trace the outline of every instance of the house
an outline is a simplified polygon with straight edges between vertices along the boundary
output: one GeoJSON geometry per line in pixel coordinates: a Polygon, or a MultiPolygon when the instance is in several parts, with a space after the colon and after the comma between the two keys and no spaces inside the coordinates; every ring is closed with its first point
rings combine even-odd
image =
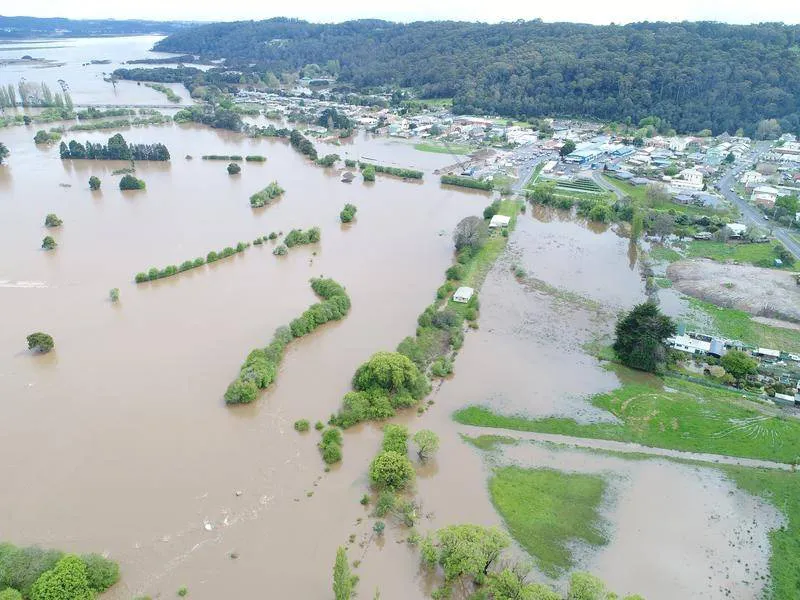
{"type": "Polygon", "coordinates": [[[756,171],[748,170],[743,173],[740,178],[740,182],[745,186],[749,186],[762,183],[766,181],[766,176],[756,171]]]}
{"type": "Polygon", "coordinates": [[[508,227],[510,222],[510,217],[508,216],[496,214],[491,219],[489,225],[489,229],[508,227]]]}
{"type": "Polygon", "coordinates": [[[711,342],[702,340],[696,339],[687,335],[677,335],[666,339],[666,344],[671,348],[691,354],[701,354],[708,353],[711,349],[711,342]]]}
{"type": "Polygon", "coordinates": [[[454,294],[452,298],[454,302],[464,303],[468,303],[472,297],[474,293],[474,289],[466,286],[462,286],[457,289],[454,294]]]}
{"type": "Polygon", "coordinates": [[[776,404],[787,405],[795,405],[795,395],[790,395],[778,393],[775,393],[774,397],[774,401],[776,404]]]}
{"type": "Polygon", "coordinates": [[[770,186],[758,186],[752,191],[751,199],[754,203],[768,207],[773,207],[778,195],[778,190],[770,186]]]}
{"type": "Polygon", "coordinates": [[[730,223],[726,225],[726,229],[732,238],[740,238],[745,234],[747,230],[747,226],[743,224],[737,223],[730,223]]]}
{"type": "Polygon", "coordinates": [[[676,178],[668,180],[669,185],[674,189],[683,190],[691,190],[698,191],[702,190],[704,184],[703,179],[703,174],[699,171],[695,169],[683,169],[676,178]]]}
{"type": "Polygon", "coordinates": [[[752,353],[756,356],[764,358],[773,359],[780,359],[780,351],[771,349],[763,348],[758,348],[752,353]]]}

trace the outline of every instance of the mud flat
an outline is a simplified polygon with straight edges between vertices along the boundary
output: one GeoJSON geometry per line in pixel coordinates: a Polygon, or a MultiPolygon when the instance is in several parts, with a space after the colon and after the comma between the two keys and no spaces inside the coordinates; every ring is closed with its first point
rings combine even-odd
{"type": "Polygon", "coordinates": [[[753,315],[791,321],[800,323],[800,287],[792,273],[746,265],[725,264],[705,259],[676,261],[667,268],[667,274],[677,289],[686,294],[726,308],[733,308],[745,311],[753,315]]]}

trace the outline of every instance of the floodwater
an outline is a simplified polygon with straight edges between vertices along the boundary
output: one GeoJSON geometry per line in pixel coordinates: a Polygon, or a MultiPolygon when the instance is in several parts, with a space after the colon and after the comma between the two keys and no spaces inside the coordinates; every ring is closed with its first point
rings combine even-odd
{"type": "MultiPolygon", "coordinates": [[[[116,87],[103,79],[117,68],[160,67],[171,65],[125,65],[125,61],[141,58],[169,58],[175,54],[149,51],[163,36],[145,35],[138,36],[103,38],[74,38],[8,41],[0,41],[0,85],[12,84],[15,88],[22,78],[31,83],[45,82],[53,93],[68,90],[75,104],[117,105],[122,104],[169,105],[164,94],[132,81],[118,81],[116,87]],[[4,60],[19,59],[27,55],[42,61],[29,64],[17,62],[3,65],[4,60]],[[86,64],[93,60],[109,60],[110,64],[86,64]],[[64,81],[66,87],[62,88],[59,80],[64,81]]],[[[163,84],[171,88],[183,98],[182,104],[191,103],[188,90],[179,84],[163,84]]]]}
{"type": "Polygon", "coordinates": [[[639,594],[650,600],[671,600],[675,598],[715,598],[728,597],[740,600],[761,598],[769,571],[769,530],[783,526],[785,519],[777,509],[763,500],[740,491],[720,471],[661,460],[630,460],[569,449],[553,449],[530,443],[504,447],[502,460],[525,467],[554,468],[570,472],[600,474],[609,484],[600,513],[611,533],[608,544],[595,551],[582,547],[575,548],[581,568],[600,575],[612,589],[621,595],[639,594]]]}
{"type": "MultiPolygon", "coordinates": [[[[361,135],[340,145],[318,143],[318,151],[423,169],[426,181],[415,184],[379,175],[375,184],[341,184],[338,172],[314,167],[281,140],[256,140],[191,124],[126,129],[128,142],[165,142],[173,157],[169,163],[136,163],[136,175],[148,182],[146,191],[120,192],[111,171],[127,165],[100,161],[60,161],[57,147],[35,147],[33,126],[0,129],[0,137],[13,153],[0,171],[0,326],[0,530],[3,540],[80,552],[106,552],[121,564],[123,579],[106,597],[116,600],[143,594],[168,597],[185,584],[194,599],[246,598],[263,589],[271,597],[328,598],[335,547],[348,544],[350,560],[361,560],[359,592],[369,598],[377,586],[386,600],[425,598],[435,582],[419,569],[418,555],[403,543],[409,531],[389,525],[382,540],[373,536],[369,510],[358,503],[367,488],[366,467],[380,444],[380,427],[369,423],[345,432],[344,461],[325,474],[316,444],[318,433],[296,434],[291,423],[300,418],[324,421],[337,409],[357,366],[377,350],[392,349],[415,329],[417,316],[430,302],[452,257],[451,231],[462,217],[481,213],[489,196],[440,186],[432,171],[452,162],[448,155],[418,152],[408,143],[361,135]],[[247,353],[315,301],[307,279],[320,274],[344,283],[353,302],[350,314],[290,346],[276,382],[253,406],[225,408],[221,396],[247,353]],[[134,273],[179,262],[269,233],[317,225],[323,230],[321,244],[292,249],[287,257],[273,257],[270,244],[154,284],[134,285],[134,273]],[[229,177],[222,162],[199,160],[202,154],[264,154],[267,163],[243,163],[241,176],[229,177]],[[270,207],[252,210],[247,197],[276,179],[287,192],[270,207]],[[57,349],[41,357],[28,353],[24,336],[38,329],[53,334],[57,349]],[[355,224],[341,226],[337,215],[347,201],[359,206],[355,224]],[[54,211],[65,223],[54,231],[43,228],[44,216],[54,211]],[[53,253],[38,248],[48,233],[60,244],[53,253]],[[91,193],[86,182],[92,174],[102,178],[102,190],[91,193]],[[107,291],[118,286],[122,301],[112,306],[107,291]]],[[[397,418],[413,429],[429,427],[442,436],[439,456],[419,471],[420,532],[460,522],[500,525],[485,488],[489,473],[481,455],[462,441],[449,415],[463,405],[488,401],[505,410],[539,415],[562,414],[586,420],[602,418],[583,398],[620,384],[615,373],[601,368],[580,347],[611,329],[614,312],[644,299],[640,274],[625,240],[606,228],[591,228],[555,212],[531,211],[521,217],[506,254],[490,273],[481,294],[480,330],[468,333],[454,375],[431,394],[432,405],[421,417],[412,411],[397,418]],[[521,264],[527,277],[518,282],[510,269],[521,264]]],[[[76,103],[163,103],[161,95],[142,86],[105,84],[100,74],[116,65],[81,67],[92,58],[120,61],[144,56],[155,39],[53,40],[23,54],[58,57],[66,66],[22,72],[0,67],[0,80],[67,80],[76,103]]],[[[618,539],[588,565],[616,587],[659,599],[657,585],[620,572],[614,557],[635,554],[645,571],[662,565],[658,553],[637,553],[637,547],[655,547],[658,539],[641,540],[621,521],[618,539]]],[[[676,570],[663,589],[674,597],[694,582],[695,572],[676,570]]],[[[114,131],[72,134],[77,140],[105,141],[114,131]]],[[[708,545],[722,544],[727,521],[709,533],[708,545]]]]}

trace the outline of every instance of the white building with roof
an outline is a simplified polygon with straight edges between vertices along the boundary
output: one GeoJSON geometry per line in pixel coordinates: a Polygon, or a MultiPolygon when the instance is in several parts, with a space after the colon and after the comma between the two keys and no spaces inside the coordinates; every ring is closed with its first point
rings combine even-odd
{"type": "Polygon", "coordinates": [[[778,191],[776,188],[769,186],[759,186],[754,188],[750,199],[755,203],[769,207],[775,206],[774,205],[778,195],[778,191]]]}
{"type": "Polygon", "coordinates": [[[510,217],[508,216],[496,214],[491,219],[489,225],[488,225],[490,229],[499,228],[504,228],[509,226],[510,221],[510,217]]]}
{"type": "Polygon", "coordinates": [[[470,287],[462,286],[457,289],[453,295],[452,299],[456,302],[463,303],[468,303],[472,297],[474,293],[474,289],[470,287]]]}

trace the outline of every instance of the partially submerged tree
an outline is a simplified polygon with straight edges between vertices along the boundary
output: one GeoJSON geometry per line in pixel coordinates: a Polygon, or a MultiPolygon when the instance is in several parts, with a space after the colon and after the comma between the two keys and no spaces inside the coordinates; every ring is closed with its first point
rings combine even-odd
{"type": "Polygon", "coordinates": [[[488,227],[484,220],[476,216],[472,216],[462,219],[457,225],[453,235],[454,244],[457,251],[467,248],[473,253],[481,249],[488,238],[488,227]]]}
{"type": "Polygon", "coordinates": [[[345,549],[340,546],[337,550],[333,574],[333,588],[335,600],[350,600],[354,594],[353,588],[357,580],[351,573],[345,549]]]}
{"type": "Polygon", "coordinates": [[[657,306],[651,302],[646,302],[636,306],[627,314],[618,321],[616,328],[616,337],[613,348],[623,364],[632,368],[645,371],[654,372],[660,369],[665,361],[666,353],[663,340],[675,334],[676,329],[673,321],[667,316],[661,314],[657,306]]]}
{"type": "Polygon", "coordinates": [[[4,160],[8,157],[10,153],[7,147],[1,142],[0,143],[0,165],[4,164],[4,160]]]}
{"type": "Polygon", "coordinates": [[[238,174],[241,172],[241,166],[236,163],[232,162],[227,165],[227,171],[229,175],[233,175],[238,174]]]}
{"type": "Polygon", "coordinates": [[[42,249],[49,250],[55,249],[57,246],[57,244],[53,237],[48,235],[44,237],[41,245],[42,249]]]}
{"type": "Polygon", "coordinates": [[[417,453],[420,460],[424,461],[432,457],[437,451],[439,447],[439,438],[437,434],[432,431],[427,429],[423,429],[415,433],[412,439],[417,447],[417,453]]]}
{"type": "Polygon", "coordinates": [[[63,222],[57,215],[53,213],[49,213],[45,219],[45,227],[57,227],[61,226],[63,222]]]}
{"type": "Polygon", "coordinates": [[[483,583],[491,568],[503,550],[510,545],[510,538],[498,528],[488,528],[476,525],[468,524],[464,525],[453,525],[440,529],[426,537],[421,546],[422,559],[430,567],[441,566],[444,572],[445,584],[448,588],[458,579],[464,577],[477,584],[483,583]]]}
{"type": "Polygon", "coordinates": [[[91,190],[95,191],[100,189],[101,185],[101,180],[97,177],[92,175],[89,179],[89,186],[91,190]]]}

